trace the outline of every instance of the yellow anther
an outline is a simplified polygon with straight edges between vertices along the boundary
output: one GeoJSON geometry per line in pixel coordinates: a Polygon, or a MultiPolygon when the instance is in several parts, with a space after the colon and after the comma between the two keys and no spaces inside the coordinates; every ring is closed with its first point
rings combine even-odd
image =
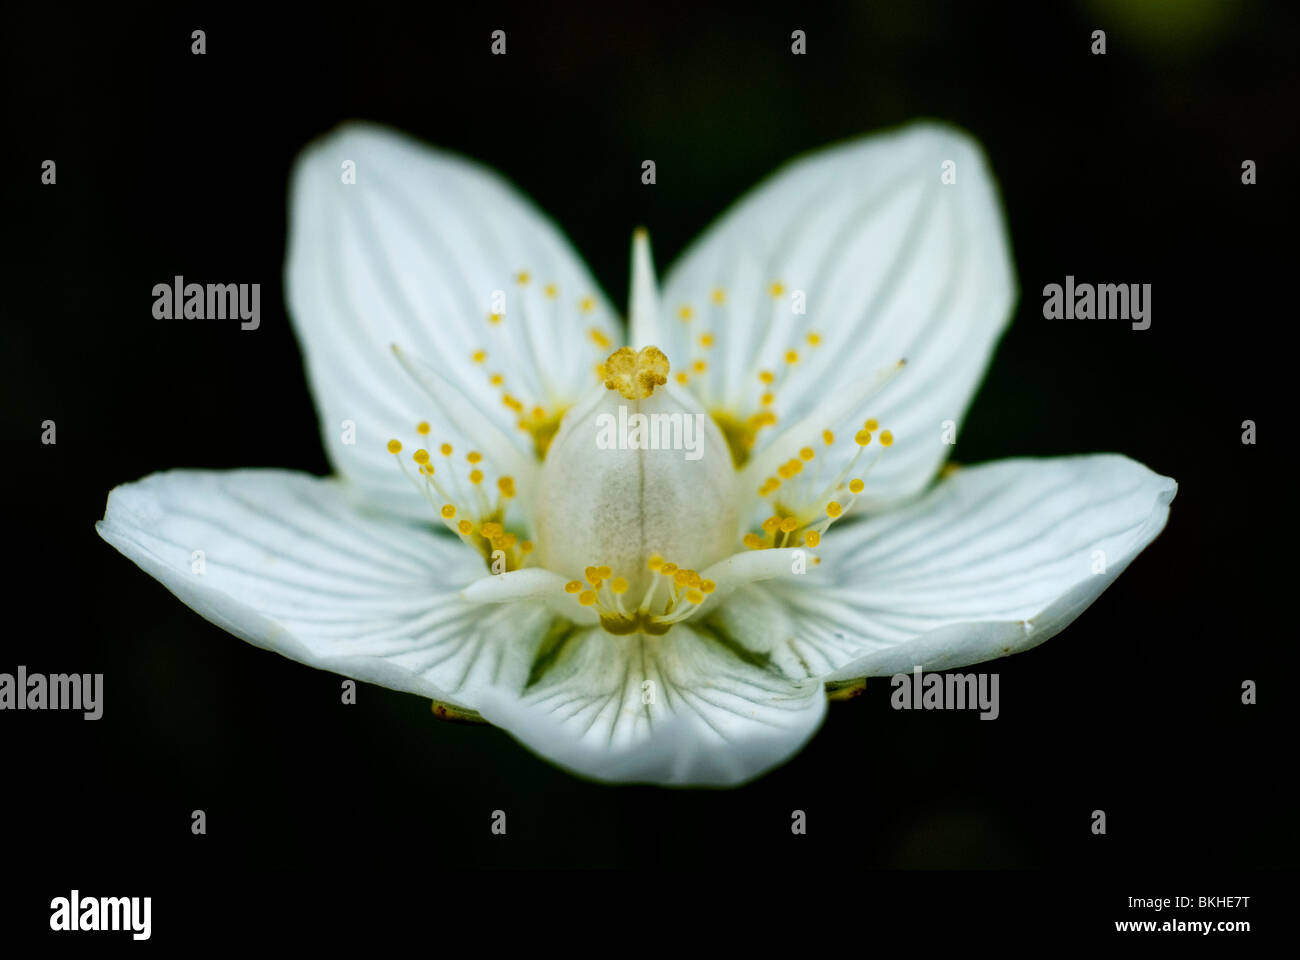
{"type": "Polygon", "coordinates": [[[603,565],[597,568],[597,574],[600,579],[609,579],[612,575],[612,570],[609,566],[603,565]]]}
{"type": "Polygon", "coordinates": [[[716,589],[716,585],[714,581],[710,580],[701,580],[700,584],[698,585],[701,592],[705,594],[710,594],[716,589]]]}
{"type": "Polygon", "coordinates": [[[387,445],[388,452],[395,455],[400,453],[402,449],[402,444],[396,439],[390,439],[387,445]]]}
{"type": "Polygon", "coordinates": [[[664,562],[663,558],[659,554],[655,553],[648,558],[648,568],[653,571],[656,571],[660,569],[664,562]]]}
{"type": "Polygon", "coordinates": [[[687,601],[693,605],[697,605],[703,602],[704,598],[704,594],[699,590],[695,589],[691,589],[686,592],[685,597],[687,601]]]}
{"type": "Polygon", "coordinates": [[[786,352],[784,358],[786,363],[792,365],[797,363],[799,359],[798,351],[791,349],[786,352]]]}
{"type": "Polygon", "coordinates": [[[526,554],[531,553],[534,548],[534,544],[530,541],[524,540],[519,543],[519,548],[522,554],[526,554]]]}
{"type": "Polygon", "coordinates": [[[760,381],[765,384],[770,384],[774,382],[775,378],[775,374],[771,371],[764,370],[760,372],[758,376],[760,381]]]}
{"type": "Polygon", "coordinates": [[[461,520],[458,524],[457,530],[461,535],[468,536],[473,532],[473,526],[471,522],[467,520],[461,520]]]}
{"type": "Polygon", "coordinates": [[[880,439],[881,444],[886,447],[892,445],[894,439],[892,433],[887,430],[881,432],[880,439]]]}
{"type": "Polygon", "coordinates": [[[674,582],[680,586],[684,586],[688,584],[690,579],[689,573],[691,571],[679,568],[674,574],[674,582]]]}
{"type": "Polygon", "coordinates": [[[760,539],[755,533],[747,533],[743,538],[742,543],[751,549],[760,549],[762,545],[761,537],[760,539]]]}
{"type": "Polygon", "coordinates": [[[416,427],[416,432],[422,436],[427,436],[430,432],[431,428],[427,422],[421,421],[416,427]]]}
{"type": "Polygon", "coordinates": [[[501,536],[504,532],[504,528],[499,524],[495,522],[489,522],[483,524],[480,529],[481,535],[488,539],[501,536]]]}
{"type": "Polygon", "coordinates": [[[779,282],[772,282],[769,287],[769,294],[773,297],[779,297],[784,293],[785,289],[783,284],[779,282]]]}
{"type": "Polygon", "coordinates": [[[871,434],[865,430],[860,430],[855,436],[855,442],[860,446],[867,446],[871,440],[871,434]]]}
{"type": "Polygon", "coordinates": [[[512,410],[517,413],[522,411],[523,405],[518,399],[507,393],[502,396],[503,404],[512,410]]]}
{"type": "Polygon", "coordinates": [[[855,478],[850,483],[849,488],[851,493],[855,494],[860,494],[863,490],[865,485],[863,480],[859,478],[855,478]]]}
{"type": "Polygon", "coordinates": [[[584,576],[587,581],[590,582],[600,579],[600,568],[596,566],[587,566],[584,570],[584,576]]]}
{"type": "Polygon", "coordinates": [[[511,498],[515,496],[515,490],[513,478],[509,476],[503,476],[498,479],[497,485],[500,492],[505,498],[511,498]]]}
{"type": "Polygon", "coordinates": [[[799,524],[795,518],[791,516],[787,516],[781,521],[780,528],[783,533],[790,533],[797,529],[799,524]]]}
{"type": "Polygon", "coordinates": [[[599,348],[608,348],[611,342],[608,336],[603,332],[597,328],[593,328],[588,332],[591,339],[599,348]]]}
{"type": "Polygon", "coordinates": [[[489,383],[493,386],[500,386],[504,384],[504,376],[499,373],[492,373],[489,378],[489,383]]]}
{"type": "Polygon", "coordinates": [[[546,412],[544,408],[540,406],[535,406],[532,411],[532,415],[535,420],[544,420],[546,417],[546,412]]]}
{"type": "Polygon", "coordinates": [[[666,383],[669,370],[669,359],[657,347],[647,346],[636,352],[626,346],[614,352],[605,361],[607,375],[605,386],[620,393],[625,399],[644,399],[652,396],[656,387],[666,383]]]}
{"type": "Polygon", "coordinates": [[[678,569],[678,565],[671,562],[664,562],[660,568],[659,573],[665,576],[673,576],[678,569]]]}
{"type": "Polygon", "coordinates": [[[810,332],[807,336],[807,341],[809,345],[815,347],[820,345],[822,341],[821,336],[815,332],[810,332]]]}
{"type": "Polygon", "coordinates": [[[715,288],[711,293],[711,299],[714,304],[722,304],[726,298],[726,292],[721,288],[715,288]]]}
{"type": "Polygon", "coordinates": [[[699,337],[699,342],[702,347],[707,349],[712,347],[715,343],[715,339],[713,335],[706,332],[699,337]]]}
{"type": "Polygon", "coordinates": [[[805,535],[804,540],[806,545],[811,548],[815,548],[819,546],[821,537],[817,531],[808,531],[805,535]]]}
{"type": "Polygon", "coordinates": [[[510,533],[506,533],[505,535],[499,538],[499,544],[501,549],[510,550],[518,543],[518,538],[516,534],[510,533]]]}
{"type": "Polygon", "coordinates": [[[481,470],[475,469],[470,472],[469,477],[470,482],[476,485],[480,484],[483,479],[483,474],[481,470]]]}
{"type": "Polygon", "coordinates": [[[843,509],[842,507],[837,501],[830,501],[826,507],[826,513],[829,518],[837,518],[842,515],[843,509]]]}
{"type": "Polygon", "coordinates": [[[582,312],[587,313],[592,311],[595,306],[595,301],[593,297],[588,296],[582,298],[579,302],[579,307],[582,312]]]}
{"type": "Polygon", "coordinates": [[[440,451],[443,456],[449,456],[452,454],[453,450],[452,446],[448,443],[444,443],[439,447],[440,451]]]}
{"type": "Polygon", "coordinates": [[[504,314],[497,313],[493,313],[488,316],[489,323],[496,325],[500,324],[504,318],[504,314]]]}
{"type": "Polygon", "coordinates": [[[798,452],[803,461],[809,461],[815,458],[815,451],[810,447],[804,447],[798,452]]]}
{"type": "Polygon", "coordinates": [[[471,464],[477,464],[481,462],[483,458],[481,453],[475,451],[471,451],[466,456],[467,461],[471,464]]]}
{"type": "Polygon", "coordinates": [[[579,603],[583,606],[591,606],[595,604],[596,600],[596,595],[594,591],[590,590],[587,590],[580,593],[578,597],[579,603]]]}
{"type": "Polygon", "coordinates": [[[474,351],[471,355],[472,362],[479,364],[484,363],[487,358],[487,351],[480,349],[474,351]]]}
{"type": "Polygon", "coordinates": [[[877,420],[873,418],[869,418],[864,423],[864,429],[870,431],[874,431],[878,429],[879,425],[877,420]]]}
{"type": "Polygon", "coordinates": [[[781,518],[775,515],[763,521],[762,526],[763,529],[768,532],[773,532],[779,528],[781,522],[781,518]]]}
{"type": "Polygon", "coordinates": [[[610,586],[612,592],[616,594],[623,594],[628,590],[629,586],[628,582],[625,578],[619,577],[612,580],[610,586]]]}
{"type": "Polygon", "coordinates": [[[521,285],[525,285],[529,283],[530,279],[530,274],[526,271],[520,271],[515,278],[516,282],[521,285]]]}
{"type": "Polygon", "coordinates": [[[696,374],[702,374],[706,372],[708,367],[707,362],[701,359],[693,362],[692,369],[696,374]]]}
{"type": "Polygon", "coordinates": [[[456,513],[456,507],[451,504],[446,504],[441,509],[441,516],[447,519],[451,519],[455,517],[456,513]]]}
{"type": "Polygon", "coordinates": [[[775,398],[773,393],[769,392],[766,392],[761,395],[760,400],[761,405],[765,406],[769,406],[773,403],[775,398]]]}
{"type": "Polygon", "coordinates": [[[557,297],[558,289],[555,283],[547,283],[544,288],[544,295],[548,298],[553,298],[557,297]]]}
{"type": "Polygon", "coordinates": [[[689,379],[688,375],[684,372],[678,372],[675,376],[675,381],[684,386],[688,383],[689,379]]]}
{"type": "Polygon", "coordinates": [[[822,439],[828,447],[834,443],[834,433],[830,430],[824,430],[822,434],[822,439]]]}
{"type": "Polygon", "coordinates": [[[693,308],[688,305],[682,305],[677,312],[678,317],[684,322],[689,322],[693,316],[693,308]]]}
{"type": "Polygon", "coordinates": [[[566,583],[564,587],[565,592],[572,594],[580,592],[583,586],[582,582],[578,580],[573,580],[566,583]]]}

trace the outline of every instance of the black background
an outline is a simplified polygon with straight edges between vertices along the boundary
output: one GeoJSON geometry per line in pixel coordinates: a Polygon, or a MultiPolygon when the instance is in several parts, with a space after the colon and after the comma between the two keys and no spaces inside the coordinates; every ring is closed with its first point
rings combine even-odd
{"type": "Polygon", "coordinates": [[[472,866],[756,867],[793,877],[837,868],[1036,867],[1125,875],[1152,868],[1229,871],[1296,864],[1291,703],[1294,678],[1292,474],[1283,474],[1293,373],[1296,5],[1251,3],[1013,5],[921,2],[709,9],[666,3],[393,12],[368,5],[235,15],[220,8],[81,16],[47,6],[6,9],[2,44],[10,146],[4,150],[3,410],[8,618],[0,670],[103,672],[104,719],[31,712],[0,714],[8,853],[27,862],[196,870],[221,877],[285,868],[379,878],[413,867],[434,876],[472,866]],[[782,162],[823,144],[926,115],[956,122],[982,141],[1001,185],[1023,299],[955,448],[959,461],[1118,450],[1180,481],[1167,529],[1077,623],[1038,649],[1000,662],[1002,715],[892,712],[886,679],[831,710],[822,731],[790,763],[741,790],[717,791],[605,786],[570,777],[494,729],[438,723],[418,697],[362,685],[357,706],[340,706],[339,679],[252,648],[203,621],[93,533],[109,489],[163,468],[277,466],[328,473],[298,352],[282,303],[287,171],[300,147],[345,118],[375,119],[480,160],[507,175],[560,224],[616,304],[626,303],[630,231],[649,226],[661,271],[727,204],[782,162]],[[262,328],[246,334],[233,322],[154,320],[151,287],[179,275],[262,284],[262,328]],[[1069,273],[1084,281],[1152,283],[1152,328],[1135,333],[1125,321],[1045,321],[1040,290],[1069,273]],[[490,32],[507,30],[508,55],[490,56],[490,32]],[[190,811],[207,811],[208,836],[190,835],[190,811]],[[809,835],[791,836],[791,810],[807,811],[809,835]],[[1108,54],[1090,55],[1092,29],[1108,31],[1108,54]],[[508,811],[508,836],[489,833],[494,809],[508,811]],[[1240,704],[1243,680],[1258,682],[1259,705],[1240,704]],[[58,162],[57,186],[40,184],[42,160],[58,162]],[[1240,443],[1242,420],[1259,423],[1258,445],[1240,443]],[[1090,834],[1093,809],[1107,811],[1108,835],[1090,834]],[[794,28],[807,31],[807,56],[789,52],[794,28]],[[58,445],[39,443],[44,419],[57,421],[58,445]],[[189,53],[194,28],[207,31],[207,55],[189,53]],[[657,185],[639,182],[643,159],[657,161],[657,185]],[[1258,185],[1241,184],[1242,160],[1258,163],[1258,185]]]}

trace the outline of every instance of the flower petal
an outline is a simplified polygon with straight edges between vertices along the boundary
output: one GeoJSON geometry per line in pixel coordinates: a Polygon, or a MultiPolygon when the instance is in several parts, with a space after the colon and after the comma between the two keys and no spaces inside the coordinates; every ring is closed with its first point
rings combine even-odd
{"type": "Polygon", "coordinates": [[[589,273],[557,229],[501,178],[476,164],[375,126],[347,125],[308,148],[296,162],[291,185],[291,222],[286,277],[291,314],[303,348],[327,448],[340,472],[357,482],[371,503],[388,510],[427,519],[428,507],[395,467],[383,448],[389,437],[409,437],[417,421],[430,421],[435,442],[474,447],[479,438],[402,370],[391,348],[436,368],[468,401],[483,410],[526,451],[533,453],[532,436],[517,423],[542,408],[548,416],[570,403],[581,389],[595,381],[594,366],[609,352],[588,335],[595,328],[610,342],[618,339],[618,322],[589,273]],[[355,443],[344,440],[343,421],[355,424],[355,443]],[[348,162],[355,165],[355,183],[344,182],[348,162]],[[481,363],[470,358],[480,348],[487,354],[481,363]],[[504,311],[494,299],[494,291],[504,295],[504,311]]]}
{"type": "Polygon", "coordinates": [[[796,161],[743,198],[693,245],[668,274],[664,287],[664,349],[677,368],[697,356],[708,358],[707,370],[689,381],[707,407],[743,417],[760,410],[759,394],[771,390],[779,420],[775,431],[760,432],[755,452],[774,445],[777,460],[792,457],[822,429],[844,429],[835,401],[851,398],[865,407],[848,414],[848,422],[873,417],[898,440],[874,471],[864,504],[882,505],[917,493],[931,478],[949,449],[939,440],[945,419],[959,424],[1011,312],[1016,292],[1006,230],[992,177],[979,146],[960,130],[933,124],[916,124],[897,131],[852,141],[796,161]],[[812,416],[814,436],[781,431],[812,416]],[[902,360],[907,365],[881,387],[873,381],[902,360]],[[954,163],[955,183],[943,182],[947,161],[954,163]],[[757,379],[761,370],[771,371],[776,381],[766,386],[757,379]],[[796,294],[806,296],[806,314],[797,312],[796,294]],[[713,337],[710,349],[697,345],[705,331],[713,337]]]}
{"type": "Polygon", "coordinates": [[[792,756],[814,733],[825,715],[826,699],[821,681],[796,679],[774,665],[766,652],[746,648],[716,631],[680,623],[660,637],[612,636],[599,629],[576,627],[552,637],[541,649],[529,683],[520,693],[497,687],[479,699],[483,717],[506,729],[532,749],[574,772],[604,781],[692,785],[733,785],[752,779],[792,756]]]}
{"type": "Polygon", "coordinates": [[[832,529],[822,544],[819,575],[770,581],[769,592],[785,604],[785,616],[743,599],[726,605],[732,630],[765,630],[770,645],[789,637],[811,676],[832,680],[907,672],[917,665],[934,670],[954,668],[1024,651],[1050,638],[1078,617],[1163,529],[1177,483],[1121,455],[1098,455],[1042,460],[1018,459],[961,469],[923,497],[888,514],[832,529]]]}
{"type": "Polygon", "coordinates": [[[553,618],[539,603],[481,606],[459,596],[460,589],[483,574],[483,562],[465,545],[424,528],[359,513],[342,483],[287,471],[265,470],[209,472],[177,470],[153,475],[111,491],[104,519],[97,526],[98,533],[202,616],[248,642],[309,665],[373,683],[473,708],[476,690],[496,681],[524,682],[534,647],[553,618]]]}
{"type": "Polygon", "coordinates": [[[484,582],[481,563],[468,548],[427,529],[359,512],[343,483],[285,471],[254,470],[228,472],[170,471],[113,490],[98,533],[202,616],[251,643],[315,667],[478,711],[544,756],[583,774],[606,780],[730,784],[754,777],[795,753],[817,728],[826,709],[822,683],[793,677],[770,663],[770,656],[715,632],[679,624],[661,638],[618,637],[556,617],[532,594],[547,587],[559,597],[558,578],[539,570],[518,571],[484,582]],[[641,705],[643,680],[656,684],[656,704],[641,705]],[[202,573],[195,571],[196,551],[202,551],[202,573]]]}

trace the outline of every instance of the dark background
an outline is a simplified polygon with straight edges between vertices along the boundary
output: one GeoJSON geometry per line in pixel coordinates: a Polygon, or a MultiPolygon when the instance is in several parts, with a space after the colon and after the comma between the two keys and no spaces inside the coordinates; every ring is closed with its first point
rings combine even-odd
{"type": "Polygon", "coordinates": [[[225,877],[283,867],[380,877],[410,865],[434,875],[471,866],[765,867],[789,878],[847,867],[1008,867],[1235,870],[1296,864],[1292,698],[1295,666],[1293,476],[1282,468],[1294,374],[1297,5],[1282,3],[893,3],[744,5],[730,12],[660,2],[552,9],[484,4],[403,14],[368,5],[240,15],[208,9],[81,15],[46,6],[6,7],[1,44],[9,147],[4,149],[3,417],[8,619],[0,670],[105,673],[104,719],[61,713],[0,714],[7,854],[24,861],[191,869],[225,877]],[[339,705],[339,679],[248,646],[202,620],[94,534],[109,489],[163,468],[273,466],[329,472],[281,291],[288,167],[302,145],[348,117],[378,120],[483,161],[513,180],[560,224],[616,303],[626,303],[630,230],[649,226],[661,271],[724,207],[779,164],[811,148],[925,115],[959,123],[982,141],[1001,184],[1023,299],[955,449],[958,460],[1122,451],[1181,483],[1166,531],[1074,626],[1038,649],[994,664],[1001,677],[1001,718],[891,711],[887,679],[831,710],[821,733],[788,764],[745,788],[721,791],[599,786],[565,774],[495,729],[438,723],[420,698],[363,684],[356,707],[339,705]],[[153,320],[151,287],[178,274],[262,285],[262,328],[243,334],[235,322],[153,320]],[[1045,321],[1040,290],[1070,273],[1083,281],[1152,283],[1152,328],[1135,333],[1125,321],[1045,321]],[[508,836],[488,832],[493,809],[508,811],[508,836]],[[190,811],[207,811],[208,836],[191,836],[190,811]],[[807,811],[809,835],[791,836],[791,810],[807,811]],[[1107,30],[1108,54],[1090,55],[1091,30],[1107,30]],[[1258,682],[1259,705],[1240,704],[1242,680],[1258,682]],[[495,28],[507,30],[507,56],[488,54],[495,28]],[[1093,809],[1107,811],[1108,836],[1090,834],[1093,809]],[[57,161],[57,186],[40,185],[42,160],[57,161]],[[1241,445],[1242,420],[1259,423],[1258,445],[1241,445]],[[808,55],[790,54],[794,28],[807,31],[808,55]],[[44,419],[57,421],[58,445],[40,445],[44,419]],[[1258,163],[1258,185],[1241,185],[1242,160],[1258,163]],[[207,31],[207,55],[189,53],[194,28],[207,31]],[[657,161],[657,185],[639,182],[643,159],[657,161]]]}

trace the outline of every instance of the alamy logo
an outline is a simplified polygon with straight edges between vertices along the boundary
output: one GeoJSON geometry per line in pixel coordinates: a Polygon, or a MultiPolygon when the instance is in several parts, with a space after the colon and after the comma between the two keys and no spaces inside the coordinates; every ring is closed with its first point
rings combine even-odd
{"type": "Polygon", "coordinates": [[[53,674],[48,677],[40,673],[28,674],[24,665],[19,665],[16,674],[0,673],[0,710],[81,710],[87,720],[98,720],[102,715],[102,674],[53,674]]]}
{"type": "Polygon", "coordinates": [[[999,716],[998,692],[999,674],[923,674],[921,666],[915,666],[912,674],[894,674],[890,682],[895,689],[891,697],[891,704],[895,710],[946,709],[952,710],[981,709],[981,720],[993,720],[999,716]]]}
{"type": "Polygon", "coordinates": [[[601,413],[596,418],[597,431],[596,442],[597,448],[603,450],[685,450],[685,459],[693,462],[702,458],[705,414],[661,413],[646,414],[638,413],[629,414],[626,405],[619,404],[617,419],[612,413],[601,413]]]}
{"type": "Polygon", "coordinates": [[[1047,319],[1116,319],[1133,320],[1132,330],[1147,330],[1151,323],[1151,284],[1075,284],[1073,275],[1067,275],[1065,285],[1049,284],[1043,288],[1044,303],[1043,316],[1047,319]]]}
{"type": "Polygon", "coordinates": [[[242,319],[241,330],[256,330],[260,324],[260,283],[214,284],[184,283],[183,277],[178,275],[172,284],[160,283],[153,287],[154,304],[153,315],[156,319],[242,319]]]}
{"type": "Polygon", "coordinates": [[[119,897],[81,898],[78,890],[72,889],[70,897],[57,897],[51,900],[50,929],[56,931],[131,931],[135,940],[148,940],[151,934],[151,897],[119,897]]]}

